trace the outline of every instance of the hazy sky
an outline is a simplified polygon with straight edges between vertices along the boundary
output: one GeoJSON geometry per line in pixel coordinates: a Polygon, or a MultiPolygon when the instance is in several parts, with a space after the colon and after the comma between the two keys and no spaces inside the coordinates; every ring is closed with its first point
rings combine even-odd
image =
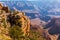
{"type": "Polygon", "coordinates": [[[27,0],[30,1],[45,1],[52,2],[57,1],[55,2],[60,2],[60,0],[27,0]]]}
{"type": "MultiPolygon", "coordinates": [[[[60,0],[27,0],[30,1],[55,1],[60,2],[60,0]]],[[[1,1],[28,1],[26,0],[0,0],[1,1]]]]}
{"type": "Polygon", "coordinates": [[[46,2],[50,2],[54,3],[55,2],[60,3],[60,0],[0,0],[0,2],[3,1],[35,1],[46,2]]]}

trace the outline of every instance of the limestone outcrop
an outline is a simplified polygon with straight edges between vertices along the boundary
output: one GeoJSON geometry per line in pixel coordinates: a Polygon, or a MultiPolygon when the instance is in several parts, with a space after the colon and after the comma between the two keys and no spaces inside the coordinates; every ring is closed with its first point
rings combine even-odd
{"type": "Polygon", "coordinates": [[[9,19],[7,20],[10,22],[11,26],[16,25],[20,26],[22,30],[23,33],[24,31],[24,35],[29,35],[30,27],[30,20],[26,17],[28,16],[25,16],[23,12],[14,11],[14,13],[12,13],[9,15],[8,16],[9,19]]]}
{"type": "Polygon", "coordinates": [[[12,40],[11,37],[9,36],[9,28],[15,25],[19,26],[21,29],[23,33],[23,36],[27,35],[27,36],[29,36],[29,32],[30,32],[30,21],[29,18],[27,16],[25,16],[25,13],[17,11],[16,10],[12,12],[10,12],[9,8],[8,7],[5,7],[2,4],[0,4],[0,35],[3,35],[3,36],[0,36],[0,38],[1,40],[5,40],[6,39],[6,40],[12,40]],[[2,39],[4,37],[5,39],[2,39]],[[7,38],[7,39],[6,38],[7,38]]]}

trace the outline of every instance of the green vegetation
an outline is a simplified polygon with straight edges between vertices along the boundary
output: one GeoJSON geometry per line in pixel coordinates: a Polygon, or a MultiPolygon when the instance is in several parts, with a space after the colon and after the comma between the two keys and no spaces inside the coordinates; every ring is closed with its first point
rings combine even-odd
{"type": "Polygon", "coordinates": [[[38,32],[37,32],[33,30],[30,31],[30,36],[23,36],[23,32],[22,32],[20,27],[18,26],[14,26],[10,28],[10,38],[11,36],[13,40],[46,40],[43,36],[43,35],[38,32]]]}
{"type": "Polygon", "coordinates": [[[20,27],[18,26],[14,26],[10,27],[10,32],[9,30],[10,37],[14,39],[15,40],[20,40],[21,35],[22,37],[23,32],[22,32],[20,27]]]}

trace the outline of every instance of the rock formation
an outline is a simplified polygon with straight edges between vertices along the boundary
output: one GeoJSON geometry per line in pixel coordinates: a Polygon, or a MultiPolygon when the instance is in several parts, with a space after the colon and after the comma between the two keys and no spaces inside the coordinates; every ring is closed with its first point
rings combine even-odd
{"type": "Polygon", "coordinates": [[[51,39],[52,40],[57,40],[58,39],[59,40],[58,37],[60,38],[59,35],[60,37],[60,30],[59,32],[60,28],[60,18],[52,18],[54,19],[50,19],[52,20],[47,24],[45,28],[49,31],[47,31],[49,35],[49,36],[51,39]]]}
{"type": "Polygon", "coordinates": [[[6,7],[1,4],[0,5],[0,10],[3,10],[7,13],[11,12],[10,11],[10,10],[6,5],[6,7]]]}
{"type": "Polygon", "coordinates": [[[15,25],[18,25],[21,29],[23,33],[23,36],[27,35],[28,36],[29,36],[30,28],[30,22],[29,18],[26,17],[28,16],[24,16],[26,15],[22,12],[17,11],[11,12],[10,11],[8,7],[1,6],[3,5],[1,3],[0,6],[0,36],[1,36],[0,39],[3,40],[7,39],[5,40],[11,40],[10,36],[9,35],[9,28],[15,25]],[[2,39],[3,37],[3,36],[6,37],[5,39],[2,39]],[[1,35],[3,35],[2,37],[1,35]],[[7,13],[7,14],[6,15],[6,13],[7,13]]]}
{"type": "Polygon", "coordinates": [[[9,31],[8,27],[9,29],[9,24],[7,23],[7,19],[6,12],[5,11],[1,9],[2,7],[0,3],[0,39],[1,40],[11,40],[10,36],[8,36],[9,31]]]}
{"type": "Polygon", "coordinates": [[[9,19],[7,20],[10,22],[11,26],[15,25],[19,25],[22,29],[22,32],[24,32],[24,35],[29,35],[30,27],[30,20],[26,17],[28,16],[25,16],[23,12],[21,12],[15,11],[15,12],[9,15],[8,16],[9,19]]]}

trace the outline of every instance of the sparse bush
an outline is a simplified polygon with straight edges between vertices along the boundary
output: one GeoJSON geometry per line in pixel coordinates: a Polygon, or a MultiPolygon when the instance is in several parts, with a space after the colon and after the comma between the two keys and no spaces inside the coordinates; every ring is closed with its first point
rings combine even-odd
{"type": "Polygon", "coordinates": [[[10,26],[10,30],[9,33],[11,37],[15,40],[19,40],[23,33],[21,30],[22,29],[18,26],[12,26],[11,28],[10,26]]]}

